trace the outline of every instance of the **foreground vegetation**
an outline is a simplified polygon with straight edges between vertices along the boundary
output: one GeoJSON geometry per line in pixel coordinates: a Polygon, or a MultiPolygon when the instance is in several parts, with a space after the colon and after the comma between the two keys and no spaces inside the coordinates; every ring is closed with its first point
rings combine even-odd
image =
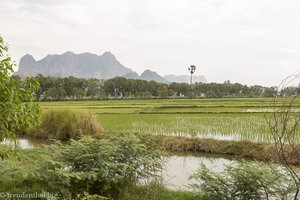
{"type": "MultiPolygon", "coordinates": [[[[58,198],[67,197],[77,198],[78,195],[91,194],[95,194],[106,197],[117,198],[127,189],[136,185],[139,180],[145,180],[151,177],[156,177],[158,171],[161,167],[162,163],[160,159],[162,154],[160,151],[153,149],[142,142],[136,137],[132,135],[128,135],[125,137],[107,137],[104,139],[94,139],[89,137],[85,137],[77,141],[72,140],[67,144],[58,143],[40,148],[36,148],[27,150],[15,150],[15,152],[0,162],[0,175],[1,173],[0,187],[3,191],[7,191],[11,193],[23,192],[28,193],[41,192],[45,191],[59,194],[58,198]]],[[[7,146],[1,146],[1,151],[7,151],[7,146]]]]}
{"type": "Polygon", "coordinates": [[[13,73],[13,67],[14,65],[11,60],[11,57],[7,55],[8,47],[6,43],[5,44],[0,34],[0,141],[6,138],[12,138],[16,136],[16,133],[21,131],[27,128],[31,125],[35,125],[37,121],[37,117],[39,112],[39,106],[35,103],[32,102],[36,99],[35,92],[38,88],[38,82],[34,79],[30,79],[30,78],[25,81],[21,81],[17,79],[11,78],[11,73],[13,73]]]}
{"type": "MultiPolygon", "coordinates": [[[[202,192],[203,194],[211,199],[226,200],[236,199],[243,200],[256,200],[283,199],[281,200],[298,199],[298,185],[293,180],[288,171],[277,165],[267,165],[264,163],[251,162],[253,163],[241,162],[234,166],[227,165],[224,171],[220,173],[213,172],[204,165],[201,166],[198,170],[191,178],[196,181],[192,185],[195,191],[202,192]]],[[[299,173],[298,169],[294,170],[299,173]]]]}
{"type": "Polygon", "coordinates": [[[173,190],[167,189],[163,186],[159,184],[154,183],[150,183],[149,185],[143,186],[140,185],[132,188],[132,190],[127,192],[123,194],[122,200],[142,200],[140,199],[147,200],[210,200],[211,198],[205,196],[198,192],[173,190]]]}
{"type": "MultiPolygon", "coordinates": [[[[104,134],[98,140],[90,137],[84,137],[78,141],[72,140],[67,143],[57,143],[31,149],[16,149],[12,151],[5,145],[0,146],[2,152],[12,152],[0,162],[0,171],[1,175],[0,186],[5,191],[11,193],[23,193],[48,192],[59,195],[55,199],[71,198],[78,199],[118,199],[122,200],[141,199],[172,199],[176,200],[195,199],[267,199],[275,197],[279,199],[288,199],[293,195],[297,188],[291,180],[288,172],[276,165],[269,165],[265,163],[247,162],[238,163],[229,166],[221,173],[214,172],[204,166],[199,166],[199,170],[192,176],[193,183],[190,187],[191,191],[172,191],[159,184],[160,179],[158,175],[163,163],[161,159],[163,152],[156,149],[160,139],[156,141],[146,136],[127,134],[122,135],[104,134]],[[156,180],[156,182],[143,184],[146,179],[156,180]]],[[[245,153],[251,149],[255,149],[255,144],[239,145],[244,148],[245,153]]],[[[239,151],[235,146],[229,145],[224,149],[239,151]]],[[[217,149],[212,140],[210,148],[217,149]]],[[[272,150],[266,155],[271,155],[272,150]]]]}

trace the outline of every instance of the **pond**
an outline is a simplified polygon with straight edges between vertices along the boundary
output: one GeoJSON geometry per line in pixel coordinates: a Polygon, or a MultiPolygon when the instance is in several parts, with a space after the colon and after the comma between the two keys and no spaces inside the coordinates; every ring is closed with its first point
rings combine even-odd
{"type": "Polygon", "coordinates": [[[192,180],[189,180],[189,177],[196,172],[196,170],[200,167],[201,163],[205,164],[208,168],[216,172],[224,171],[226,165],[233,165],[238,161],[231,160],[230,157],[225,157],[218,155],[214,154],[200,153],[202,154],[196,153],[198,154],[182,155],[173,155],[166,157],[166,161],[163,168],[162,173],[162,180],[163,184],[168,188],[172,189],[176,189],[189,190],[188,185],[193,183],[192,180]]]}
{"type": "Polygon", "coordinates": [[[15,141],[17,142],[15,144],[14,141],[6,139],[5,138],[3,142],[0,142],[0,144],[5,144],[9,146],[14,147],[15,145],[19,148],[24,149],[28,149],[32,148],[45,144],[49,144],[52,142],[48,140],[37,139],[31,138],[19,138],[15,141]]]}

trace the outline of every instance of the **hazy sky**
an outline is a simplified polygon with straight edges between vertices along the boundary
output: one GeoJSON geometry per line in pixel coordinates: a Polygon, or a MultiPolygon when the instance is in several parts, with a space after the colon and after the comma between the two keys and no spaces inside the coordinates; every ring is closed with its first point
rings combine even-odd
{"type": "Polygon", "coordinates": [[[106,51],[111,51],[121,63],[140,73],[147,68],[162,74],[188,74],[187,68],[192,64],[197,66],[196,75],[205,75],[209,82],[223,82],[227,80],[248,84],[277,85],[286,76],[300,68],[300,0],[294,0],[144,0],[4,0],[0,0],[0,33],[10,45],[10,53],[17,62],[24,54],[28,53],[34,56],[36,60],[43,58],[48,54],[61,54],[68,50],[78,53],[88,52],[100,54],[106,51]]]}

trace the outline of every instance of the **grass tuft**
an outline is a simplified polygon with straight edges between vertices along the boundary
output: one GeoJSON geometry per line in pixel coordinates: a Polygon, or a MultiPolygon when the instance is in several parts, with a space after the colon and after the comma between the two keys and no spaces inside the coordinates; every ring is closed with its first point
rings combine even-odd
{"type": "Polygon", "coordinates": [[[54,110],[50,110],[43,114],[41,118],[41,123],[35,128],[31,128],[27,131],[27,135],[32,136],[37,138],[48,139],[56,139],[64,141],[67,141],[71,139],[79,139],[83,135],[87,135],[96,136],[103,132],[103,128],[92,114],[83,114],[67,109],[56,109],[54,110]]]}

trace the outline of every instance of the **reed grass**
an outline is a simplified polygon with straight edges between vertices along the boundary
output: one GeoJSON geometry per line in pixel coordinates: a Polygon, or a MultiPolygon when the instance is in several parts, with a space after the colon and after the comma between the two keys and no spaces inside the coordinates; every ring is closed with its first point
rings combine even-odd
{"type": "Polygon", "coordinates": [[[96,136],[102,132],[103,132],[103,128],[96,119],[95,116],[89,113],[85,114],[73,111],[69,109],[53,109],[43,113],[41,117],[41,123],[36,127],[31,127],[26,133],[27,135],[32,136],[37,138],[48,139],[56,139],[64,141],[71,139],[79,139],[83,135],[89,135],[96,136]]]}

